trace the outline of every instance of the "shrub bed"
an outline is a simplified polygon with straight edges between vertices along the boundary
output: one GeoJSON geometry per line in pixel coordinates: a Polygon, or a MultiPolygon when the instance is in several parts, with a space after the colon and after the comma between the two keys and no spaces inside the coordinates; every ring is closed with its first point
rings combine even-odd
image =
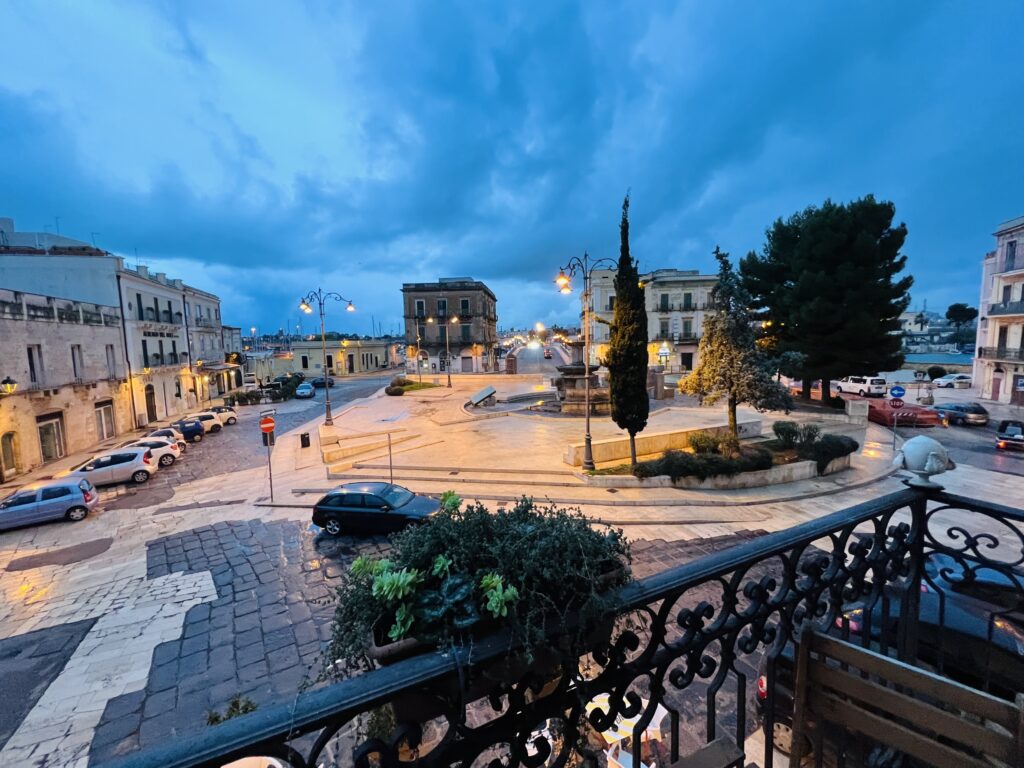
{"type": "Polygon", "coordinates": [[[741,447],[737,455],[725,456],[718,453],[692,453],[676,450],[669,450],[660,458],[638,463],[632,472],[636,477],[643,478],[668,475],[674,482],[683,477],[693,476],[703,480],[713,476],[721,475],[732,476],[742,472],[770,469],[773,463],[771,452],[758,446],[741,447]]]}
{"type": "Polygon", "coordinates": [[[406,391],[404,387],[397,385],[390,385],[384,388],[385,394],[389,396],[402,396],[406,391]]]}

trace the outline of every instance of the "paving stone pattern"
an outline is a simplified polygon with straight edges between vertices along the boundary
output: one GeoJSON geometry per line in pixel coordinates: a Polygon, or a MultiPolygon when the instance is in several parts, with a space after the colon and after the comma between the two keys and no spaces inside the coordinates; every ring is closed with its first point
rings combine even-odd
{"type": "Polygon", "coordinates": [[[144,692],[111,699],[96,729],[89,760],[93,763],[205,727],[208,711],[223,710],[233,695],[244,695],[259,705],[294,695],[306,681],[315,679],[320,671],[322,644],[328,639],[333,611],[333,584],[358,554],[383,552],[386,539],[355,540],[322,538],[301,523],[249,521],[212,524],[148,543],[147,574],[151,580],[172,573],[211,572],[217,592],[216,600],[189,609],[180,639],[156,646],[144,692]]]}
{"type": "MultiPolygon", "coordinates": [[[[150,580],[175,573],[211,572],[218,598],[187,611],[181,638],[156,646],[145,689],[110,700],[96,729],[89,758],[92,764],[204,728],[208,711],[223,710],[232,696],[243,695],[260,705],[295,695],[304,683],[316,679],[322,664],[321,649],[329,637],[333,606],[333,585],[358,554],[382,554],[387,548],[387,539],[334,539],[316,534],[317,528],[298,523],[250,520],[215,524],[150,542],[147,554],[147,574],[150,580]]],[[[737,543],[736,535],[714,539],[675,542],[651,541],[637,542],[634,569],[639,578],[737,543]]],[[[700,698],[695,692],[679,704],[686,710],[700,698]]],[[[742,532],[738,540],[751,538],[761,532],[742,532]]]]}
{"type": "Polygon", "coordinates": [[[47,628],[0,640],[0,678],[3,694],[0,698],[0,750],[5,745],[50,685],[57,677],[95,622],[94,618],[47,628]]]}

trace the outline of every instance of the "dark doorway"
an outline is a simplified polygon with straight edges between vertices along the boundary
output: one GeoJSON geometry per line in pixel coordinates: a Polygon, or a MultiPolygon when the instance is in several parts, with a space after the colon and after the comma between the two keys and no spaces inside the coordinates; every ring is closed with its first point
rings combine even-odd
{"type": "Polygon", "coordinates": [[[148,384],[145,388],[145,398],[148,423],[154,423],[157,419],[157,412],[155,394],[155,390],[152,384],[148,384]]]}

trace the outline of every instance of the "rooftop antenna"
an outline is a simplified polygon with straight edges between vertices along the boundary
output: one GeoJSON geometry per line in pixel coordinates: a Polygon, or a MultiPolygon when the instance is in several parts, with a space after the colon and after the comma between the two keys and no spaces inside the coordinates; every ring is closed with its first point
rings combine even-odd
{"type": "Polygon", "coordinates": [[[94,232],[90,232],[92,243],[94,247],[98,247],[96,243],[96,236],[103,233],[92,231],[94,232]]]}
{"type": "Polygon", "coordinates": [[[55,215],[54,217],[55,219],[55,224],[56,234],[60,236],[60,217],[55,215]]]}

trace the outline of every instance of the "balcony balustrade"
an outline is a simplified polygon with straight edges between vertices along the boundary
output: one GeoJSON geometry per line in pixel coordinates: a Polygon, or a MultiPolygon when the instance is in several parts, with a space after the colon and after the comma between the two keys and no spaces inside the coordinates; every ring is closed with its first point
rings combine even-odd
{"type": "MultiPolygon", "coordinates": [[[[1024,511],[941,492],[907,489],[775,533],[767,534],[627,585],[618,592],[620,609],[608,618],[611,638],[580,659],[561,656],[559,671],[499,683],[493,698],[463,701],[466,684],[509,652],[507,635],[490,635],[445,654],[429,653],[292,696],[220,725],[178,737],[157,748],[129,755],[110,765],[171,768],[222,766],[245,757],[270,757],[295,768],[329,765],[381,766],[515,765],[560,767],[577,758],[593,765],[596,755],[585,731],[607,731],[620,715],[633,720],[634,746],[649,727],[662,729],[666,764],[701,744],[730,742],[730,749],[742,751],[747,737],[759,726],[754,697],[764,701],[764,727],[771,733],[776,705],[774,684],[784,661],[792,658],[792,643],[803,623],[885,655],[947,675],[971,662],[974,687],[1005,696],[1007,668],[971,659],[956,640],[962,628],[945,623],[957,587],[995,576],[1008,587],[999,604],[1023,604],[1024,511]],[[358,718],[410,694],[425,696],[443,713],[444,726],[400,721],[390,737],[369,738],[355,726],[358,718]],[[651,722],[660,706],[669,714],[660,722],[651,722]],[[603,703],[588,713],[587,705],[600,697],[603,703]]],[[[742,758],[772,768],[773,757],[770,738],[764,753],[742,758]]],[[[988,620],[998,627],[1010,619],[999,610],[988,620]]],[[[640,768],[641,749],[631,750],[633,768],[640,768]]]]}
{"type": "Polygon", "coordinates": [[[1024,315],[1024,300],[1019,301],[1007,302],[991,304],[989,308],[989,316],[1000,315],[1024,315]]]}
{"type": "Polygon", "coordinates": [[[982,347],[978,349],[978,357],[985,359],[989,359],[1009,361],[1024,361],[1024,349],[1014,349],[1003,347],[982,347]]]}

